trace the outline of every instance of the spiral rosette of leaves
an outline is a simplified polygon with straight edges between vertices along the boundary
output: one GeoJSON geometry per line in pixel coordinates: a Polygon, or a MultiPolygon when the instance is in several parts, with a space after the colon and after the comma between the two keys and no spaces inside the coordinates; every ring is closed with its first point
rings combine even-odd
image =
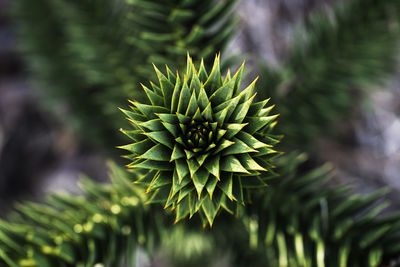
{"type": "Polygon", "coordinates": [[[249,188],[265,186],[266,171],[272,173],[271,159],[278,153],[272,147],[278,142],[278,138],[269,134],[269,130],[276,124],[276,115],[268,115],[274,106],[267,106],[268,100],[255,103],[254,87],[257,79],[241,92],[240,85],[243,73],[244,63],[231,78],[229,70],[225,77],[221,77],[220,56],[216,56],[211,72],[207,73],[202,61],[197,70],[188,54],[186,72],[181,79],[179,73],[175,74],[166,66],[167,76],[154,67],[160,84],[151,83],[152,90],[142,85],[152,105],[132,101],[131,110],[123,110],[133,126],[134,130],[124,131],[134,142],[121,147],[131,152],[127,157],[133,161],[127,167],[138,169],[145,169],[146,173],[138,181],[147,185],[147,192],[153,192],[149,202],[162,202],[166,207],[176,211],[176,221],[199,212],[204,224],[212,224],[217,212],[222,208],[232,213],[238,212],[241,205],[245,203],[245,196],[249,188]]]}

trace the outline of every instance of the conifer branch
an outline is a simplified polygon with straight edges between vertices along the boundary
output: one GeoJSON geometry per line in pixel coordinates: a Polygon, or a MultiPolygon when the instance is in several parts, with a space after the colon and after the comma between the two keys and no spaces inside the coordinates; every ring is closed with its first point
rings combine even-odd
{"type": "MultiPolygon", "coordinates": [[[[387,193],[388,189],[382,189],[366,195],[354,194],[348,186],[332,186],[333,168],[328,164],[304,173],[301,172],[301,165],[306,159],[305,154],[290,153],[277,160],[277,170],[280,174],[280,178],[271,180],[270,185],[258,198],[253,199],[253,205],[248,206],[248,213],[244,220],[244,226],[249,234],[247,241],[240,241],[248,243],[253,252],[254,262],[251,266],[337,266],[382,266],[398,256],[400,251],[400,212],[389,212],[384,210],[390,205],[387,201],[383,201],[382,197],[387,193]]],[[[250,259],[239,257],[236,262],[249,263],[250,259]]]]}
{"type": "Polygon", "coordinates": [[[270,96],[276,104],[281,115],[281,122],[278,128],[286,134],[285,142],[291,147],[306,147],[312,143],[318,135],[335,133],[333,126],[341,120],[354,106],[355,97],[366,93],[357,91],[353,89],[364,89],[383,84],[396,69],[400,33],[399,29],[400,17],[400,2],[395,0],[382,1],[378,0],[354,0],[341,2],[328,14],[319,14],[311,18],[306,25],[305,29],[294,36],[294,45],[290,51],[287,59],[282,68],[277,70],[264,66],[261,72],[261,97],[270,96]]]}
{"type": "Polygon", "coordinates": [[[10,215],[9,219],[0,221],[0,266],[22,267],[89,266],[97,266],[98,262],[102,266],[135,266],[135,253],[138,245],[147,245],[151,250],[153,242],[158,239],[163,219],[157,216],[156,212],[143,204],[146,200],[146,195],[143,188],[132,183],[127,173],[114,164],[110,164],[111,172],[110,177],[112,181],[112,185],[104,185],[98,184],[86,178],[81,181],[80,185],[84,192],[83,196],[63,194],[52,194],[44,204],[26,203],[18,205],[15,212],[10,215]]]}
{"type": "Polygon", "coordinates": [[[162,65],[167,64],[174,69],[185,66],[187,50],[196,59],[204,58],[206,67],[211,63],[216,52],[222,51],[231,38],[235,36],[236,17],[231,14],[237,1],[223,0],[197,0],[193,1],[179,0],[174,1],[146,0],[101,0],[97,1],[39,0],[34,3],[30,0],[16,1],[14,11],[18,25],[21,47],[29,63],[38,88],[42,91],[47,106],[59,112],[60,103],[66,103],[69,121],[72,125],[87,142],[103,143],[105,139],[113,145],[117,145],[118,136],[115,130],[125,125],[116,107],[125,105],[126,98],[143,100],[145,96],[141,90],[137,90],[139,82],[157,79],[150,64],[162,65]]]}

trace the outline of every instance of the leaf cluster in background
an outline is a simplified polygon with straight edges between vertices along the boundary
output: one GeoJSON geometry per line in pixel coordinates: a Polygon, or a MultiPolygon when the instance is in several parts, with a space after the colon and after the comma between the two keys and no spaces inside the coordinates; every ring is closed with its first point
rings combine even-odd
{"type": "Polygon", "coordinates": [[[291,153],[281,158],[277,163],[281,178],[270,181],[270,186],[264,194],[254,200],[257,204],[249,207],[249,217],[247,226],[250,236],[250,245],[262,255],[264,260],[271,266],[377,266],[397,256],[400,250],[399,220],[400,212],[384,215],[380,213],[388,207],[389,203],[382,201],[377,201],[388,192],[383,189],[367,195],[354,194],[348,186],[327,186],[334,175],[331,164],[327,164],[306,172],[302,171],[300,167],[306,158],[304,154],[291,153]]]}
{"type": "Polygon", "coordinates": [[[209,0],[205,1],[191,0],[157,1],[129,0],[101,1],[81,0],[70,1],[62,0],[41,0],[33,2],[29,0],[20,0],[15,3],[14,14],[18,18],[19,34],[22,40],[21,45],[36,81],[36,87],[41,90],[46,103],[53,111],[60,112],[60,104],[65,105],[64,114],[80,136],[88,142],[100,144],[106,142],[114,145],[118,144],[118,134],[116,130],[124,125],[123,119],[120,115],[117,107],[126,105],[126,98],[143,99],[142,90],[138,90],[140,82],[155,79],[151,64],[169,64],[173,69],[185,66],[187,50],[196,59],[204,58],[206,65],[211,63],[216,51],[221,51],[234,35],[235,18],[230,15],[236,1],[209,0]]]}
{"type": "Polygon", "coordinates": [[[93,266],[97,263],[101,263],[107,266],[120,266],[124,264],[136,266],[135,253],[139,245],[145,245],[150,251],[164,228],[159,228],[169,216],[159,214],[149,206],[142,204],[147,199],[143,188],[132,185],[132,175],[128,175],[124,170],[110,162],[110,179],[113,184],[97,184],[89,178],[82,179],[80,185],[85,196],[80,196],[65,194],[55,194],[50,196],[45,204],[27,203],[18,206],[15,212],[9,215],[8,221],[0,221],[0,266],[38,266],[42,267],[65,266],[93,266]]]}
{"type": "Polygon", "coordinates": [[[360,102],[358,98],[366,93],[357,89],[364,89],[383,84],[396,69],[397,55],[398,51],[400,2],[393,0],[384,1],[374,0],[354,0],[340,2],[329,14],[318,14],[312,17],[307,21],[305,29],[298,31],[294,37],[294,46],[290,49],[285,63],[278,71],[264,64],[260,71],[261,83],[260,94],[262,98],[271,97],[281,115],[278,129],[286,135],[284,142],[289,149],[297,147],[306,148],[311,146],[316,137],[320,135],[334,135],[336,124],[343,124],[344,117],[360,102]]]}

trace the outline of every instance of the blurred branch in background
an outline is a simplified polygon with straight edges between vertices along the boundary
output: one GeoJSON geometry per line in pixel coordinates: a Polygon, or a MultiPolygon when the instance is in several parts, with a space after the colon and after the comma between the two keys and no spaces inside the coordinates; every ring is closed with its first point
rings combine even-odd
{"type": "Polygon", "coordinates": [[[100,0],[94,6],[93,1],[40,0],[35,2],[28,0],[20,0],[15,3],[14,11],[21,41],[20,46],[35,82],[36,89],[40,92],[42,103],[65,119],[84,143],[93,144],[111,154],[111,147],[121,144],[124,140],[118,130],[126,124],[117,107],[127,107],[127,98],[143,100],[144,95],[140,83],[146,84],[157,79],[153,72],[152,63],[161,66],[168,64],[174,72],[185,64],[187,50],[196,59],[204,58],[206,65],[210,64],[216,50],[220,52],[234,35],[236,19],[231,13],[237,1],[220,1],[216,0],[204,1],[144,1],[100,0]]]}
{"type": "MultiPolygon", "coordinates": [[[[272,41],[280,49],[282,57],[271,58],[279,63],[268,65],[261,61],[261,81],[259,86],[262,97],[271,96],[281,114],[278,127],[286,135],[283,141],[284,146],[289,150],[295,147],[313,152],[312,157],[316,162],[333,161],[338,168],[337,182],[357,184],[357,191],[368,192],[385,185],[390,185],[395,190],[389,197],[395,204],[400,202],[397,192],[400,188],[398,181],[399,152],[398,125],[400,118],[397,104],[400,100],[398,79],[393,78],[398,72],[398,59],[399,21],[400,5],[398,1],[356,1],[340,1],[334,6],[319,2],[320,7],[312,9],[312,13],[305,17],[292,15],[289,25],[282,26],[288,33],[285,38],[277,36],[272,41]]],[[[282,10],[289,10],[297,5],[292,3],[282,10]]],[[[280,26],[278,17],[275,22],[280,26]]]]}
{"type": "Polygon", "coordinates": [[[400,5],[398,1],[356,0],[336,4],[334,9],[323,12],[319,12],[307,18],[304,30],[300,29],[293,35],[294,39],[282,67],[277,71],[264,64],[265,70],[261,76],[264,81],[261,98],[269,96],[274,100],[281,115],[280,130],[286,134],[285,142],[289,148],[300,147],[304,148],[311,147],[319,135],[335,135],[335,128],[337,124],[344,124],[341,120],[361,103],[359,97],[365,95],[365,89],[382,84],[388,85],[397,68],[399,31],[399,23],[400,5]]]}

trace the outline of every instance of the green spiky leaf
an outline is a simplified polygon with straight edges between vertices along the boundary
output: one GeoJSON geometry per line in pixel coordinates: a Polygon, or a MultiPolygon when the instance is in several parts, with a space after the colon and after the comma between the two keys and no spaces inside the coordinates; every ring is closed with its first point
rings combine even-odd
{"type": "Polygon", "coordinates": [[[188,54],[186,72],[181,83],[179,76],[164,75],[155,67],[160,85],[152,84],[155,92],[159,92],[158,96],[162,96],[162,101],[149,92],[150,102],[158,105],[151,105],[134,102],[131,111],[124,111],[138,131],[149,138],[137,142],[132,138],[135,143],[121,147],[133,153],[127,158],[140,159],[131,163],[129,167],[153,170],[156,174],[160,169],[164,175],[155,179],[145,176],[137,182],[149,183],[147,191],[156,191],[155,199],[165,203],[165,207],[172,207],[176,212],[176,219],[180,220],[187,215],[199,211],[201,216],[211,225],[221,206],[227,209],[233,201],[245,202],[243,187],[254,188],[257,180],[260,187],[266,185],[254,176],[271,170],[271,154],[276,153],[272,148],[277,140],[264,130],[273,126],[276,116],[266,116],[271,108],[265,107],[267,101],[253,104],[255,81],[244,90],[240,92],[239,88],[244,65],[233,75],[221,76],[220,55],[216,57],[212,70],[209,75],[203,65],[197,68],[188,54]],[[168,199],[161,200],[160,196],[165,190],[170,191],[168,199]],[[171,175],[170,182],[166,181],[166,172],[171,175]],[[193,192],[197,193],[197,198],[193,198],[193,192]],[[251,117],[247,114],[251,110],[251,117]]]}

